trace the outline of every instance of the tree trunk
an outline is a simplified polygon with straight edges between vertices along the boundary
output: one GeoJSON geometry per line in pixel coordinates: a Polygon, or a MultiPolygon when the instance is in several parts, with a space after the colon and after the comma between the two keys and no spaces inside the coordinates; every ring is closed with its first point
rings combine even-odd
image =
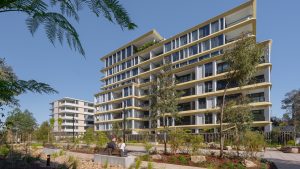
{"type": "Polygon", "coordinates": [[[227,83],[224,90],[222,103],[220,117],[220,156],[222,159],[223,155],[224,143],[223,126],[223,118],[225,103],[225,98],[227,90],[227,88],[229,84],[228,81],[227,83]]]}
{"type": "Polygon", "coordinates": [[[164,153],[167,154],[167,144],[166,131],[165,117],[166,116],[163,116],[163,120],[164,134],[164,153]]]}

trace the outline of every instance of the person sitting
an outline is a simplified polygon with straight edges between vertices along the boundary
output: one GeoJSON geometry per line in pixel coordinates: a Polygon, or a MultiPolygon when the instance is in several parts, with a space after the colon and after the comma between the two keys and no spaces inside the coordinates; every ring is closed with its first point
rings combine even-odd
{"type": "Polygon", "coordinates": [[[120,154],[122,158],[123,157],[125,156],[125,149],[126,145],[123,140],[122,138],[118,139],[120,140],[120,142],[118,146],[120,150],[120,154]]]}
{"type": "Polygon", "coordinates": [[[113,150],[117,149],[116,148],[116,144],[115,141],[116,143],[116,138],[112,138],[111,142],[107,143],[106,149],[108,150],[108,154],[111,155],[113,150]]]}

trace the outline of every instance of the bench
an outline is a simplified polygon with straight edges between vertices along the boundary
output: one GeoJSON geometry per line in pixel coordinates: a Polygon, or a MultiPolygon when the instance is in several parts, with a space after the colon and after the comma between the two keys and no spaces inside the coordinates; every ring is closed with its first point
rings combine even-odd
{"type": "Polygon", "coordinates": [[[95,153],[98,153],[102,155],[111,155],[109,156],[113,155],[117,156],[121,156],[121,150],[119,149],[105,148],[99,148],[95,150],[95,153]]]}

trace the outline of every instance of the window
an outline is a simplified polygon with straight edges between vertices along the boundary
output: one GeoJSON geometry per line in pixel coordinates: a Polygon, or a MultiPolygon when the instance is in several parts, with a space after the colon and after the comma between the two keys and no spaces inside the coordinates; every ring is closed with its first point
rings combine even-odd
{"type": "Polygon", "coordinates": [[[210,25],[207,25],[199,29],[199,38],[201,38],[209,35],[210,34],[209,31],[210,33],[209,26],[210,25]]]}
{"type": "Polygon", "coordinates": [[[221,18],[220,21],[221,30],[225,29],[224,28],[224,18],[221,18]]]}
{"type": "Polygon", "coordinates": [[[187,56],[187,51],[188,51],[186,47],[185,49],[184,49],[179,52],[180,54],[180,59],[183,59],[187,57],[188,55],[187,56]]]}
{"type": "Polygon", "coordinates": [[[122,52],[122,60],[126,58],[125,52],[126,54],[125,49],[123,49],[122,52]]]}
{"type": "Polygon", "coordinates": [[[167,43],[163,46],[165,46],[165,52],[167,52],[171,50],[171,42],[167,43]]]}
{"type": "Polygon", "coordinates": [[[206,109],[206,98],[199,98],[198,101],[199,105],[199,109],[206,109]]]}
{"type": "Polygon", "coordinates": [[[132,68],[132,75],[134,76],[138,74],[138,68],[134,68],[133,70],[132,68]]]}
{"type": "Polygon", "coordinates": [[[223,45],[223,35],[220,35],[211,39],[211,48],[214,48],[218,46],[223,45]]]}
{"type": "Polygon", "coordinates": [[[199,57],[199,61],[209,58],[210,58],[210,55],[208,54],[206,55],[202,55],[204,56],[199,57]]]}
{"type": "Polygon", "coordinates": [[[174,62],[176,61],[179,60],[179,52],[176,52],[172,54],[173,63],[174,62]]]}
{"type": "Polygon", "coordinates": [[[126,69],[126,62],[123,62],[121,68],[122,66],[122,70],[126,69]]]}
{"type": "Polygon", "coordinates": [[[262,109],[260,110],[253,110],[252,113],[254,122],[255,121],[265,121],[264,112],[264,110],[262,109]]]}
{"type": "Polygon", "coordinates": [[[180,46],[182,46],[186,44],[187,44],[187,35],[183,35],[185,36],[181,36],[180,39],[180,46]]]}
{"type": "Polygon", "coordinates": [[[212,81],[207,81],[209,82],[205,82],[205,92],[207,93],[208,92],[212,92],[213,88],[212,90],[212,81]]]}
{"type": "Polygon", "coordinates": [[[211,33],[215,33],[215,32],[219,31],[219,21],[218,20],[212,23],[211,24],[211,33]]]}
{"type": "Polygon", "coordinates": [[[248,94],[247,96],[250,100],[252,102],[264,102],[265,101],[264,92],[259,92],[261,93],[256,93],[248,94]]]}
{"type": "Polygon", "coordinates": [[[139,64],[138,63],[138,57],[135,57],[134,61],[135,59],[135,65],[139,64]]]}
{"type": "Polygon", "coordinates": [[[195,46],[191,46],[189,49],[189,56],[190,56],[194,55],[198,53],[198,45],[193,45],[195,46]]]}
{"type": "Polygon", "coordinates": [[[131,66],[131,60],[127,61],[127,68],[130,68],[131,66]]]}
{"type": "Polygon", "coordinates": [[[116,55],[114,53],[113,58],[113,63],[116,63],[116,55]]]}
{"type": "Polygon", "coordinates": [[[118,52],[117,53],[117,58],[118,62],[121,61],[121,55],[120,51],[118,52]]]}
{"type": "Polygon", "coordinates": [[[205,65],[205,77],[212,76],[213,74],[213,70],[212,63],[208,63],[206,64],[205,65]]]}
{"type": "Polygon", "coordinates": [[[221,62],[223,63],[218,63],[217,66],[217,74],[219,74],[227,71],[228,69],[228,64],[225,62],[221,62]]]}
{"type": "Polygon", "coordinates": [[[127,57],[131,56],[132,54],[131,46],[127,47],[127,57]]]}
{"type": "Polygon", "coordinates": [[[212,114],[210,113],[206,113],[205,116],[205,124],[212,124],[213,122],[212,118],[212,114]]]}
{"type": "Polygon", "coordinates": [[[194,41],[198,39],[198,30],[196,30],[192,32],[192,41],[194,41]]]}
{"type": "Polygon", "coordinates": [[[202,50],[205,51],[210,49],[210,40],[209,40],[202,42],[202,50]]]}
{"type": "Polygon", "coordinates": [[[216,56],[220,54],[220,51],[216,51],[211,53],[211,57],[212,57],[216,56]]]}
{"type": "Polygon", "coordinates": [[[198,58],[194,58],[196,59],[192,59],[187,62],[190,64],[192,64],[197,62],[198,60],[198,58]]]}

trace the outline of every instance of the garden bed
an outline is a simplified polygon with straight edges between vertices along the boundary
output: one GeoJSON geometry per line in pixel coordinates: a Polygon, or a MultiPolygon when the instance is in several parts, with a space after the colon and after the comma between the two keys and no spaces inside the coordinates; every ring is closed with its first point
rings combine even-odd
{"type": "MultiPolygon", "coordinates": [[[[162,159],[151,159],[153,162],[162,163],[174,164],[179,165],[190,166],[207,168],[220,169],[224,169],[228,168],[229,169],[233,168],[237,168],[241,169],[246,168],[243,164],[243,159],[239,158],[231,158],[227,157],[221,158],[214,156],[205,156],[206,160],[206,161],[195,163],[191,161],[191,155],[187,154],[175,154],[177,155],[169,154],[160,154],[161,158],[162,159]]],[[[255,163],[258,167],[252,167],[252,169],[277,169],[275,165],[271,162],[264,160],[260,160],[252,159],[251,161],[255,163]]],[[[147,161],[149,161],[149,155],[144,155],[146,156],[142,156],[142,160],[147,161]]]]}

